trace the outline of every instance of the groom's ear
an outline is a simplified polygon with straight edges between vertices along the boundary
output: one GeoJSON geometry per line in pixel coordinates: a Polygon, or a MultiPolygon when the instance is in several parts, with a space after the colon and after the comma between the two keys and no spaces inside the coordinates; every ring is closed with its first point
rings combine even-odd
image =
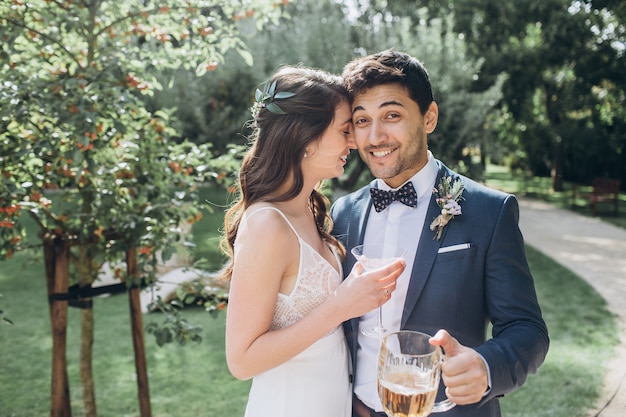
{"type": "Polygon", "coordinates": [[[424,128],[426,133],[428,134],[432,133],[435,129],[437,125],[438,119],[438,108],[437,103],[433,101],[429,106],[427,111],[424,117],[424,128]]]}

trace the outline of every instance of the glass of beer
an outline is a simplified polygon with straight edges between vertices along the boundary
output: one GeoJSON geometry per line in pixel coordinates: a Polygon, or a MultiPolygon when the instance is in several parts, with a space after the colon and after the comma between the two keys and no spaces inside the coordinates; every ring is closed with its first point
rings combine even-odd
{"type": "Polygon", "coordinates": [[[427,416],[433,413],[447,411],[456,405],[447,399],[436,403],[435,402],[439,385],[443,355],[440,347],[431,345],[428,341],[431,336],[420,332],[412,331],[400,331],[391,333],[383,337],[378,359],[378,391],[385,413],[390,417],[420,417],[427,416]]]}

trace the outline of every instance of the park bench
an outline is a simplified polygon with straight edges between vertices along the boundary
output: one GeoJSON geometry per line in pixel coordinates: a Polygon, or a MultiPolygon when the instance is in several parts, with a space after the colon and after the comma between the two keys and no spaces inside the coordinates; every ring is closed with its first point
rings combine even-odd
{"type": "MultiPolygon", "coordinates": [[[[619,194],[621,182],[619,179],[615,179],[600,177],[595,177],[591,183],[592,188],[591,192],[584,197],[590,201],[592,210],[592,215],[595,216],[597,211],[597,204],[604,202],[612,202],[615,215],[618,215],[618,210],[619,194]]],[[[576,201],[577,195],[577,190],[574,186],[573,192],[574,202],[576,201]]]]}

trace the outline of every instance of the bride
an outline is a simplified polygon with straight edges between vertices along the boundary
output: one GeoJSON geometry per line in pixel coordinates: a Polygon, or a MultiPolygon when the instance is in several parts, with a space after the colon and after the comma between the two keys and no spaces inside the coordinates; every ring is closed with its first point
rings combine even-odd
{"type": "Polygon", "coordinates": [[[327,213],[328,200],[319,190],[322,180],[342,175],[350,149],[354,149],[350,106],[340,78],[325,72],[302,67],[282,67],[267,83],[264,91],[258,90],[253,111],[255,127],[251,143],[240,170],[238,199],[226,213],[222,246],[231,260],[223,276],[231,281],[226,326],[226,354],[229,370],[237,379],[253,379],[246,409],[245,417],[321,417],[350,417],[352,396],[347,348],[341,322],[368,313],[388,300],[405,265],[402,259],[379,271],[364,273],[356,269],[342,282],[341,260],[346,251],[329,232],[331,221],[327,213]]]}

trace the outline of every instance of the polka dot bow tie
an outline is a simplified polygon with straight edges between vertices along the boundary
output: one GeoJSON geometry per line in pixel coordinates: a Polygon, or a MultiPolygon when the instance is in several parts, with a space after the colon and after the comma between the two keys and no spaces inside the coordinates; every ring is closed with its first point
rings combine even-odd
{"type": "Polygon", "coordinates": [[[374,207],[377,212],[381,212],[393,202],[397,201],[410,207],[417,207],[417,195],[412,183],[409,181],[399,189],[396,191],[387,191],[376,188],[370,188],[370,193],[373,200],[374,207]]]}

